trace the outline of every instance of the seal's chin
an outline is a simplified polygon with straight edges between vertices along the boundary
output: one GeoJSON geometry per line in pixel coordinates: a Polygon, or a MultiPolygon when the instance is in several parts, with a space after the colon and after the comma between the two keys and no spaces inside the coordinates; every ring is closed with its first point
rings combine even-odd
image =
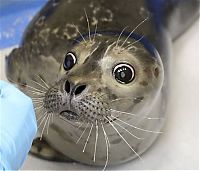
{"type": "Polygon", "coordinates": [[[65,111],[61,111],[59,115],[59,117],[65,120],[73,121],[71,120],[76,121],[77,121],[79,117],[78,114],[72,111],[68,110],[63,110],[65,111]]]}

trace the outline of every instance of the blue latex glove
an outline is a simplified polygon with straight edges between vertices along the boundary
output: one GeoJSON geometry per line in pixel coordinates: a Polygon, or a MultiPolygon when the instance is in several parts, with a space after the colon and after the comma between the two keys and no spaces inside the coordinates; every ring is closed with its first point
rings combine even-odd
{"type": "Polygon", "coordinates": [[[10,84],[0,80],[0,170],[15,170],[19,169],[22,165],[31,147],[32,142],[37,130],[37,125],[34,111],[31,99],[16,88],[10,84]]]}

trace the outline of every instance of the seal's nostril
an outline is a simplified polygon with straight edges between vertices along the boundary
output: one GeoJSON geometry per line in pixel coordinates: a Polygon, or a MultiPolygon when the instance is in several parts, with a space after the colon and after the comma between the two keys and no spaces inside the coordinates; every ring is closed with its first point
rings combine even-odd
{"type": "Polygon", "coordinates": [[[82,93],[86,87],[86,85],[79,85],[81,86],[77,86],[75,90],[74,94],[77,95],[82,93]]]}
{"type": "Polygon", "coordinates": [[[70,85],[69,81],[66,81],[65,84],[64,88],[67,93],[70,93],[70,85]]]}

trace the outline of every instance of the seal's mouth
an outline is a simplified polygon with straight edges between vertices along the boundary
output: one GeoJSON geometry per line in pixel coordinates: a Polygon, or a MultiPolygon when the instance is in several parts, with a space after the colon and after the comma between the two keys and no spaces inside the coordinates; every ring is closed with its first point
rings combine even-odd
{"type": "Polygon", "coordinates": [[[63,110],[65,111],[61,111],[59,115],[61,118],[69,120],[78,120],[79,117],[78,114],[72,111],[68,110],[63,110]]]}

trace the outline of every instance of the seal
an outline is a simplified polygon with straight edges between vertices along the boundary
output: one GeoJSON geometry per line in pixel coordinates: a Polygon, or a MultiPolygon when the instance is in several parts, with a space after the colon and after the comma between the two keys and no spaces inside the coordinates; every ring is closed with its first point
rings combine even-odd
{"type": "MultiPolygon", "coordinates": [[[[124,1],[116,0],[85,0],[83,5],[82,0],[53,0],[48,2],[30,24],[27,29],[20,47],[12,51],[7,60],[7,76],[10,81],[18,84],[21,89],[32,98],[35,108],[42,142],[37,139],[33,144],[32,153],[46,159],[67,161],[72,160],[86,164],[104,166],[123,163],[136,158],[141,159],[141,154],[147,150],[155,141],[158,135],[162,133],[162,129],[165,119],[165,111],[167,104],[168,85],[170,49],[172,39],[177,36],[179,32],[170,37],[167,27],[164,27],[158,11],[153,9],[150,2],[128,0],[124,1]]],[[[190,1],[183,5],[188,8],[196,5],[197,1],[190,1]]],[[[181,13],[187,8],[180,8],[181,13]]],[[[190,15],[191,20],[197,15],[190,15]]]]}

